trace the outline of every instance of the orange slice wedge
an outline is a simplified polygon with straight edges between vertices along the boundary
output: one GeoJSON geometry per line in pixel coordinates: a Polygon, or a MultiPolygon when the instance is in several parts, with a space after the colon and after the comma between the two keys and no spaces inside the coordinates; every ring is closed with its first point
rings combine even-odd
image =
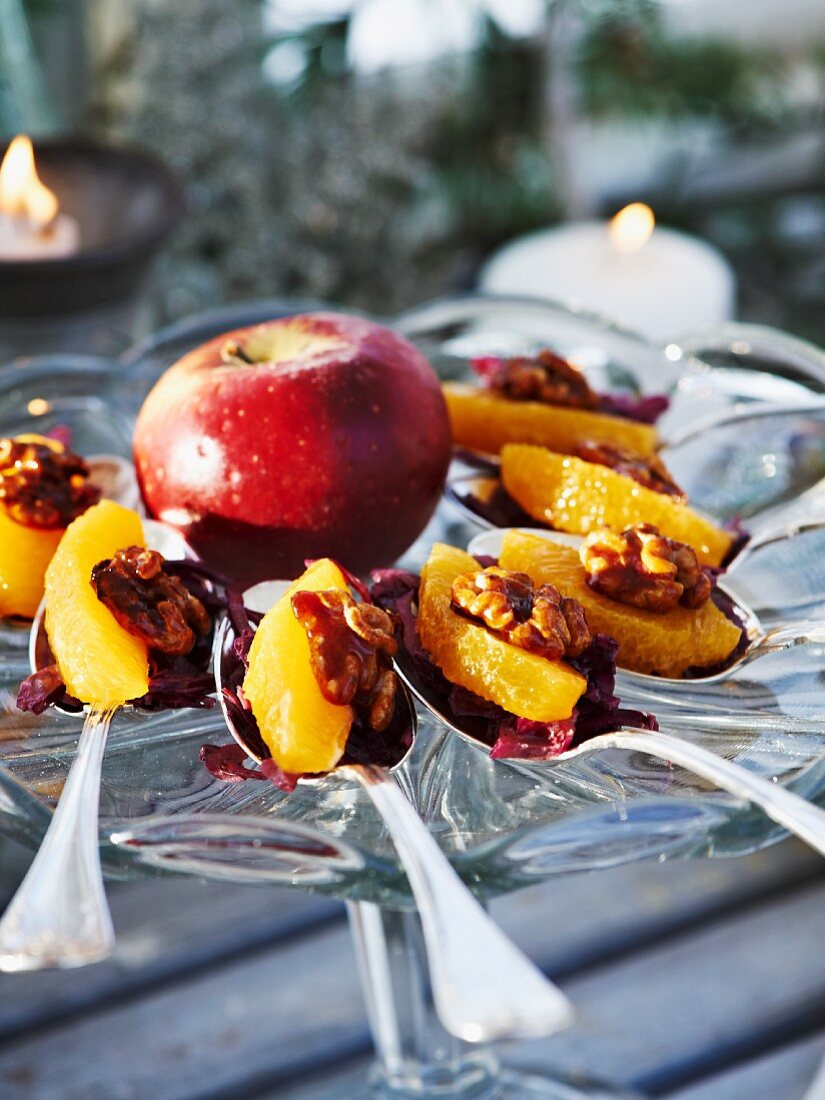
{"type": "Polygon", "coordinates": [[[97,597],[90,580],[93,567],[102,560],[112,557],[116,551],[133,545],[145,546],[142,522],[136,513],[108,500],[103,500],[89,509],[68,526],[46,571],[45,582],[46,608],[46,629],[51,647],[69,694],[99,710],[110,709],[144,695],[148,689],[148,660],[146,643],[126,631],[97,597]]]}
{"type": "Polygon", "coordinates": [[[249,666],[244,679],[243,690],[258,724],[262,736],[276,762],[284,771],[292,773],[320,773],[332,769],[342,756],[354,717],[352,707],[330,703],[322,694],[311,665],[309,644],[305,630],[292,613],[291,597],[295,592],[347,589],[347,583],[339,567],[330,559],[320,559],[312,563],[265,615],[257,630],[249,651],[249,666]]]}
{"type": "Polygon", "coordinates": [[[438,543],[433,546],[428,562],[421,573],[417,627],[421,641],[430,656],[449,680],[521,717],[546,722],[569,718],[578,700],[586,689],[586,679],[564,661],[552,661],[509,644],[480,625],[456,613],[451,606],[452,583],[460,574],[480,568],[474,558],[457,548],[438,543]]]}
{"type": "Polygon", "coordinates": [[[664,535],[692,546],[702,564],[720,565],[734,541],[734,536],[700,516],[687,506],[664,494],[650,490],[635,481],[604,466],[550,451],[542,447],[513,444],[504,447],[501,454],[501,479],[505,489],[529,515],[562,531],[585,534],[596,528],[605,526],[620,530],[638,523],[651,523],[664,535]]]}
{"type": "Polygon", "coordinates": [[[574,598],[583,606],[591,631],[612,636],[619,642],[617,662],[620,666],[640,672],[678,678],[690,667],[715,665],[724,661],[740,641],[740,631],[710,600],[695,610],[679,607],[663,615],[619,603],[589,588],[577,550],[522,531],[510,530],[505,533],[499,563],[503,568],[527,573],[536,584],[551,582],[563,596],[574,598]]]}
{"type": "Polygon", "coordinates": [[[621,447],[642,455],[654,455],[659,445],[659,435],[654,426],[597,412],[556,406],[540,402],[512,400],[476,386],[464,383],[448,382],[442,387],[448,410],[454,443],[490,454],[498,454],[506,443],[528,443],[546,446],[560,453],[574,453],[578,443],[584,440],[621,447]]]}

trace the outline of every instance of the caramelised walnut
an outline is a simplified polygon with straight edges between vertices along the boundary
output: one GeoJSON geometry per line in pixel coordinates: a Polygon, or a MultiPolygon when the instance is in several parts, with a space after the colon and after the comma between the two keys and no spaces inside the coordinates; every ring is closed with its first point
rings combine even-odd
{"type": "Polygon", "coordinates": [[[687,502],[687,496],[675,482],[660,459],[655,456],[644,457],[622,448],[611,445],[589,441],[582,441],[576,446],[575,455],[585,461],[595,463],[605,466],[653,491],[665,494],[680,502],[687,502]]]}
{"type": "Polygon", "coordinates": [[[190,652],[198,637],[206,636],[211,630],[211,619],[203,604],[189,592],[179,579],[162,571],[164,560],[159,552],[136,546],[117,551],[113,558],[99,562],[92,570],[91,583],[99,599],[112,613],[119,624],[130,633],[145,640],[149,648],[171,655],[183,655],[190,652]]]}
{"type": "Polygon", "coordinates": [[[590,644],[592,639],[582,606],[574,599],[561,597],[553,585],[544,584],[536,588],[528,575],[495,567],[489,567],[482,570],[461,574],[452,583],[452,606],[469,617],[479,619],[494,633],[505,639],[508,643],[553,660],[579,656],[590,644]]]}
{"type": "Polygon", "coordinates": [[[46,529],[63,528],[100,499],[100,489],[88,483],[89,468],[81,457],[62,448],[54,449],[47,444],[35,441],[23,441],[5,437],[0,439],[0,503],[5,505],[8,516],[22,525],[46,529]]]}
{"type": "Polygon", "coordinates": [[[543,350],[534,357],[516,357],[503,360],[489,378],[490,387],[508,397],[519,400],[530,400],[574,408],[589,409],[595,408],[599,397],[592,391],[583,374],[565,359],[548,350],[543,350]]]}
{"type": "Polygon", "coordinates": [[[661,535],[655,526],[640,524],[618,533],[606,528],[596,530],[590,533],[580,548],[580,559],[584,567],[588,585],[596,591],[618,602],[660,614],[667,613],[679,605],[693,609],[700,607],[709,599],[712,589],[711,580],[700,564],[692,547],[661,535]]]}
{"type": "Polygon", "coordinates": [[[379,732],[387,728],[392,718],[398,681],[390,661],[397,651],[393,620],[389,613],[369,603],[357,603],[347,591],[332,589],[324,591],[300,591],[291,597],[293,613],[306,632],[309,642],[312,668],[322,693],[327,700],[337,705],[351,705],[362,713],[371,728],[379,732]]]}

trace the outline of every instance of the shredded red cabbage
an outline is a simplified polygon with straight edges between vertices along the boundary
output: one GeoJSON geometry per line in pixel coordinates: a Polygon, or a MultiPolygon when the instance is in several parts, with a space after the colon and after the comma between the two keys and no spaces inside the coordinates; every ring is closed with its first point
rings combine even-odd
{"type": "Polygon", "coordinates": [[[58,424],[45,433],[45,437],[55,440],[59,443],[68,451],[71,447],[73,433],[71,427],[67,425],[58,424]]]}
{"type": "Polygon", "coordinates": [[[39,670],[28,677],[20,684],[16,704],[19,710],[39,715],[51,706],[59,704],[67,709],[76,709],[71,705],[75,703],[78,710],[82,710],[82,704],[68,695],[65,684],[56,665],[52,664],[39,670]]]}
{"type": "Polygon", "coordinates": [[[744,524],[741,517],[737,515],[724,524],[725,529],[731,532],[734,536],[734,541],[723,559],[722,568],[716,572],[723,572],[744,548],[747,544],[751,536],[744,524]]]}
{"type": "Polygon", "coordinates": [[[371,589],[374,601],[380,606],[395,613],[400,620],[404,653],[425,689],[439,697],[439,706],[474,737],[489,744],[493,758],[547,759],[560,754],[570,747],[598,734],[622,726],[632,726],[643,729],[658,729],[654,715],[622,708],[614,690],[618,643],[605,635],[596,635],[587,651],[568,662],[587,679],[587,688],[570,719],[549,723],[534,722],[515,715],[461,687],[451,683],[429,657],[421,644],[416,625],[419,578],[413,574],[395,569],[375,570],[371,589]]]}
{"type": "Polygon", "coordinates": [[[516,718],[514,722],[503,722],[499,728],[498,733],[490,754],[493,759],[548,759],[562,754],[570,748],[574,737],[576,722],[574,717],[566,720],[550,723],[533,722],[522,718],[516,718]]]}
{"type": "Polygon", "coordinates": [[[266,778],[259,770],[246,767],[247,752],[234,742],[219,746],[205,743],[200,749],[199,758],[213,777],[226,782],[241,782],[248,779],[259,780],[266,778]]]}
{"type": "Polygon", "coordinates": [[[601,393],[599,397],[597,411],[605,414],[646,424],[654,425],[669,407],[671,398],[664,394],[657,394],[638,396],[626,394],[617,394],[601,393]]]}
{"type": "Polygon", "coordinates": [[[484,499],[471,491],[460,495],[461,502],[470,510],[497,528],[516,527],[544,527],[551,529],[548,524],[542,522],[529,515],[509,494],[500,483],[488,498],[484,499]]]}
{"type": "Polygon", "coordinates": [[[471,359],[471,366],[476,373],[485,383],[489,383],[496,374],[504,361],[503,357],[497,356],[479,356],[471,359]]]}
{"type": "Polygon", "coordinates": [[[250,780],[262,781],[269,780],[288,793],[295,789],[299,776],[284,772],[273,760],[265,758],[257,768],[248,768],[245,763],[248,758],[247,751],[235,742],[219,746],[206,744],[202,746],[199,755],[201,761],[212,776],[219,780],[232,783],[250,780]]]}

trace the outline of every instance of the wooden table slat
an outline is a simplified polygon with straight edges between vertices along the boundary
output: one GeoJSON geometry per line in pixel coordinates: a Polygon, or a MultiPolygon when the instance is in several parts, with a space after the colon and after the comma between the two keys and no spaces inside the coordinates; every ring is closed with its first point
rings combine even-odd
{"type": "Polygon", "coordinates": [[[659,1092],[685,1084],[716,1066],[763,1052],[770,1045],[785,1042],[825,1025],[825,954],[821,949],[825,888],[825,883],[799,889],[782,898],[751,907],[641,952],[562,983],[580,1013],[576,1026],[567,1034],[513,1048],[513,1057],[530,1065],[560,1066],[573,1072],[584,1072],[659,1092]]]}
{"type": "Polygon", "coordinates": [[[657,864],[646,863],[604,872],[570,876],[494,901],[491,914],[503,922],[510,935],[525,947],[553,977],[571,976],[654,943],[664,941],[683,930],[692,930],[717,918],[813,882],[825,881],[825,861],[798,841],[787,841],[750,857],[657,864]]]}
{"type": "MultiPolygon", "coordinates": [[[[339,903],[298,890],[199,883],[187,878],[169,878],[112,886],[109,893],[117,935],[116,954],[107,962],[81,970],[23,975],[0,975],[0,1041],[22,1031],[149,990],[151,986],[215,965],[246,951],[277,943],[279,939],[344,917],[339,903]]],[[[802,845],[787,843],[745,860],[697,861],[689,864],[641,865],[596,874],[565,877],[540,888],[515,894],[494,904],[493,914],[505,909],[511,934],[529,947],[553,976],[569,975],[699,923],[734,908],[825,874],[821,861],[802,845]],[[574,921],[556,919],[568,896],[579,917],[574,921]]]]}
{"type": "Polygon", "coordinates": [[[223,884],[205,884],[180,877],[117,885],[108,890],[117,936],[116,951],[106,962],[77,970],[0,976],[0,1041],[20,1033],[129,996],[151,994],[153,989],[193,972],[199,972],[297,935],[308,935],[331,921],[344,922],[343,904],[295,890],[267,890],[223,884]]]}
{"type": "MultiPolygon", "coordinates": [[[[667,1100],[814,1100],[809,1091],[825,1052],[825,1031],[802,1042],[794,1043],[768,1055],[737,1066],[721,1074],[705,1079],[693,1086],[668,1094],[667,1100]]],[[[824,1100],[825,1091],[815,1099],[824,1100]]]]}

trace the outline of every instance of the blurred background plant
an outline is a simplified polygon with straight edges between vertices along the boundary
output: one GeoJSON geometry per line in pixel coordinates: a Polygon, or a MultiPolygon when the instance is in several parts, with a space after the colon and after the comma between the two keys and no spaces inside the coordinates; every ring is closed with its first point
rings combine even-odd
{"type": "Polygon", "coordinates": [[[189,187],[190,217],[168,251],[153,290],[155,320],[167,320],[226,300],[282,294],[327,299],[381,313],[472,284],[481,261],[496,245],[526,230],[572,216],[601,216],[634,199],[650,202],[661,220],[716,242],[734,264],[740,284],[740,315],[825,340],[825,9],[820,0],[729,0],[461,0],[235,0],[0,0],[0,129],[40,132],[71,126],[148,145],[179,170],[189,187]]]}

